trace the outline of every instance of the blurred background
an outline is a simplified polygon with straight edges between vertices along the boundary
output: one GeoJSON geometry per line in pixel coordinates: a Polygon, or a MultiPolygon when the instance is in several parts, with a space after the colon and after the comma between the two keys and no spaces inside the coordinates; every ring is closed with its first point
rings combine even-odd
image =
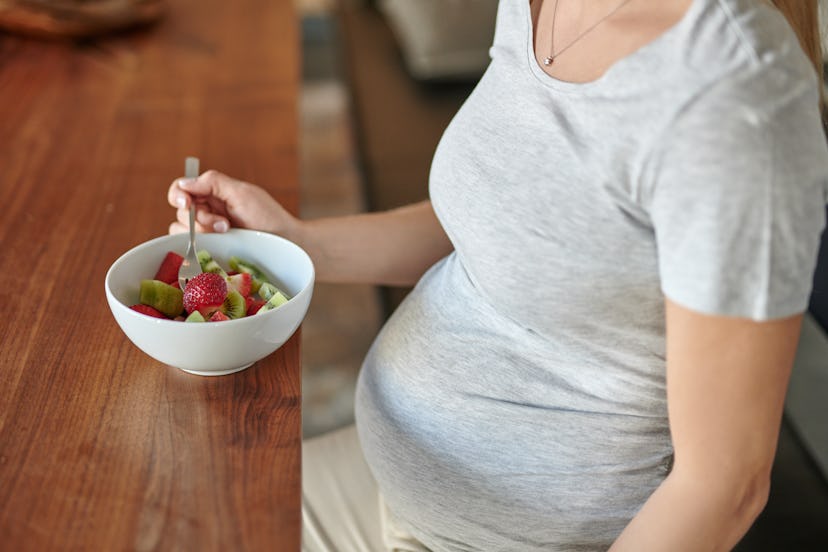
{"type": "MultiPolygon", "coordinates": [[[[303,71],[300,111],[301,189],[301,217],[310,218],[361,212],[367,208],[357,156],[351,111],[342,68],[343,59],[339,51],[333,0],[297,0],[302,29],[303,71]]],[[[363,358],[381,323],[383,316],[379,291],[372,286],[320,284],[315,285],[314,298],[302,328],[303,402],[303,433],[306,438],[352,423],[353,418],[353,399],[356,377],[363,358]]]]}

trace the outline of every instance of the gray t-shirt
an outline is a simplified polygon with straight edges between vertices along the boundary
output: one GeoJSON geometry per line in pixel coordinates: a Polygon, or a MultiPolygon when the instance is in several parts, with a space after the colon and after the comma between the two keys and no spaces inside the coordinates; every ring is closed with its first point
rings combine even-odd
{"type": "Polygon", "coordinates": [[[444,133],[433,161],[429,190],[436,211],[456,251],[431,268],[381,331],[364,364],[357,391],[357,427],[366,457],[388,505],[403,526],[434,551],[505,550],[602,550],[608,547],[668,473],[672,452],[666,406],[664,296],[699,312],[764,320],[801,312],[806,308],[828,193],[828,153],[819,120],[816,75],[782,16],[762,0],[696,0],[681,21],[653,42],[615,64],[601,79],[585,84],[565,83],[547,76],[534,60],[529,0],[501,0],[489,70],[444,133]]]}

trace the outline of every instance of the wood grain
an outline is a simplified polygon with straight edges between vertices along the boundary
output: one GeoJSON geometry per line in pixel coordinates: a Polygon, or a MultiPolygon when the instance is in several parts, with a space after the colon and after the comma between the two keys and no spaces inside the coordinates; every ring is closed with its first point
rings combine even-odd
{"type": "Polygon", "coordinates": [[[299,65],[297,26],[291,0],[173,1],[164,20],[150,28],[89,42],[42,42],[0,34],[0,270],[6,281],[0,292],[0,549],[22,550],[299,550],[301,403],[298,334],[271,356],[239,374],[213,378],[193,376],[160,364],[138,350],[120,331],[106,305],[102,283],[110,263],[132,246],[165,233],[175,213],[166,203],[166,187],[182,173],[185,155],[200,156],[202,164],[263,185],[295,213],[298,207],[297,101],[299,65]]]}

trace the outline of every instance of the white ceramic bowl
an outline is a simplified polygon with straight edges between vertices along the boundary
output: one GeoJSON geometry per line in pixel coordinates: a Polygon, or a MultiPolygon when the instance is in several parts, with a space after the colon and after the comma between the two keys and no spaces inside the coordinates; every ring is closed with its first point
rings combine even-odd
{"type": "Polygon", "coordinates": [[[225,269],[229,269],[228,259],[234,255],[254,263],[274,279],[274,284],[288,293],[291,299],[279,308],[265,313],[223,322],[191,323],[153,318],[134,311],[128,307],[138,302],[140,280],[152,278],[167,252],[175,251],[183,255],[188,238],[186,234],[163,236],[134,247],[116,260],[107,272],[105,283],[106,297],[115,319],[126,335],[137,347],[158,361],[197,375],[222,375],[240,371],[275,351],[289,339],[303,320],[311,299],[315,275],[313,265],[308,255],[297,245],[283,238],[271,234],[247,230],[234,229],[224,234],[198,234],[196,239],[197,249],[207,249],[225,269]]]}

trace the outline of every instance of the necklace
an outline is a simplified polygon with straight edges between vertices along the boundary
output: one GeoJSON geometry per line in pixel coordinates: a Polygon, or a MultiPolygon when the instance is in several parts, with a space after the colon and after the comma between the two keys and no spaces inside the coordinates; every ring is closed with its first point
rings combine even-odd
{"type": "Polygon", "coordinates": [[[553,64],[556,58],[603,22],[614,14],[624,6],[630,2],[630,0],[624,0],[608,13],[581,33],[573,40],[557,52],[554,51],[554,35],[556,18],[559,0],[555,0],[553,12],[552,27],[551,38],[552,36],[552,43],[550,47],[550,54],[543,61],[544,65],[548,66],[553,64]]]}

